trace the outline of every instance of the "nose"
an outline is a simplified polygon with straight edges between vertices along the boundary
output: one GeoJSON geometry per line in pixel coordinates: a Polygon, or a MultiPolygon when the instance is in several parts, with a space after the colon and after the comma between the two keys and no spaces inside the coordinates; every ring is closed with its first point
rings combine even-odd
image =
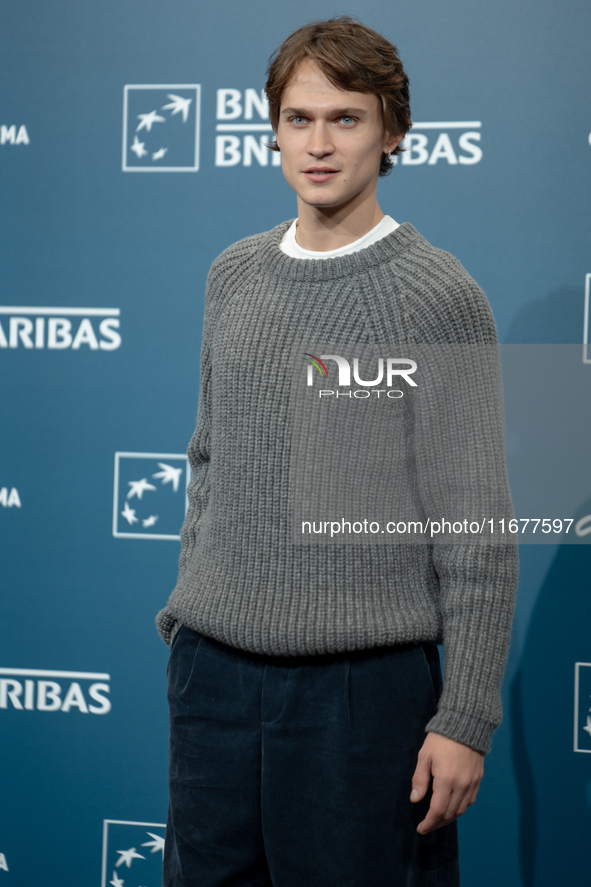
{"type": "Polygon", "coordinates": [[[326,121],[320,120],[315,120],[311,128],[307,149],[308,153],[317,158],[328,156],[334,152],[334,145],[331,138],[329,129],[326,121]]]}

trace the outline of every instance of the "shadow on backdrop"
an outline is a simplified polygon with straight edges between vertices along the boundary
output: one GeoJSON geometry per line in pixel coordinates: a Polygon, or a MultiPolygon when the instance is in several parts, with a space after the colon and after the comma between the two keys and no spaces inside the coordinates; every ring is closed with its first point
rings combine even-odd
{"type": "MultiPolygon", "coordinates": [[[[591,534],[578,539],[578,544],[561,545],[544,581],[533,611],[524,645],[520,666],[511,684],[510,699],[513,735],[512,752],[520,805],[519,818],[519,841],[521,874],[525,887],[555,887],[568,882],[579,883],[588,869],[588,840],[591,827],[591,754],[575,753],[573,733],[575,662],[591,662],[591,534]]],[[[575,516],[575,521],[591,513],[591,498],[587,498],[575,516]]],[[[586,747],[591,751],[591,735],[579,732],[579,736],[587,737],[586,747]]]]}

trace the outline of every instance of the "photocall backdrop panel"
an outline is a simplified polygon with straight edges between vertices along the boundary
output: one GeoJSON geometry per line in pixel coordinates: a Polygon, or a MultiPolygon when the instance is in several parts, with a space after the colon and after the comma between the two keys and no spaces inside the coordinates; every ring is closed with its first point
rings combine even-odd
{"type": "Polygon", "coordinates": [[[189,471],[185,454],[197,412],[205,279],[211,262],[228,244],[296,216],[295,197],[281,175],[280,156],[263,146],[271,131],[263,91],[268,56],[292,30],[308,21],[344,13],[356,15],[396,43],[410,78],[414,127],[391,175],[379,183],[380,206],[399,222],[410,221],[429,241],[457,256],[490,298],[503,345],[529,345],[533,358],[503,356],[509,474],[523,518],[571,518],[578,544],[523,544],[515,626],[504,688],[504,720],[494,739],[478,801],[460,822],[464,885],[540,887],[585,880],[591,808],[591,715],[589,394],[591,385],[589,207],[590,136],[588,43],[591,9],[581,0],[564,4],[419,0],[412,4],[354,0],[345,8],[323,1],[206,4],[174,0],[46,4],[29,0],[2,9],[0,133],[1,205],[0,360],[1,372],[0,563],[3,639],[0,666],[1,778],[0,885],[159,886],[167,802],[166,650],[153,623],[175,582],[189,471]],[[564,346],[558,364],[551,346],[564,346]]]}

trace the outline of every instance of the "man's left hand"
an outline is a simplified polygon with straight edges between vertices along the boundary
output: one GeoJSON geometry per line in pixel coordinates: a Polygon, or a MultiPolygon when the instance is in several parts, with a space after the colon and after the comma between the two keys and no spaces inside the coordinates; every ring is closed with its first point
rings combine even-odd
{"type": "Polygon", "coordinates": [[[417,765],[412,780],[411,802],[419,802],[425,795],[433,776],[433,789],[429,809],[425,817],[417,827],[417,833],[424,834],[450,823],[462,815],[475,800],[483,774],[484,762],[484,754],[476,751],[465,745],[436,733],[429,732],[418,755],[417,765]]]}

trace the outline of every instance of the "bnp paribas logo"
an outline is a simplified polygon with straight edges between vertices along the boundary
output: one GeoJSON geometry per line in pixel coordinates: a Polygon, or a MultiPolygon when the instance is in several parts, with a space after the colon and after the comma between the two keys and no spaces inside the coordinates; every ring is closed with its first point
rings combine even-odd
{"type": "Polygon", "coordinates": [[[139,884],[143,887],[162,887],[162,865],[165,843],[165,824],[160,823],[112,820],[103,820],[103,842],[101,887],[126,887],[139,884]]]}
{"type": "Polygon", "coordinates": [[[575,694],[574,729],[574,751],[591,753],[591,662],[575,662],[575,694]]]}
{"type": "Polygon", "coordinates": [[[129,84],[124,87],[122,170],[128,172],[193,172],[199,169],[200,84],[177,84],[143,85],[129,84]]]}
{"type": "Polygon", "coordinates": [[[132,539],[146,538],[160,540],[180,540],[179,531],[185,517],[187,502],[186,492],[190,477],[190,470],[186,454],[126,452],[116,452],[114,468],[113,537],[132,539]]]}

